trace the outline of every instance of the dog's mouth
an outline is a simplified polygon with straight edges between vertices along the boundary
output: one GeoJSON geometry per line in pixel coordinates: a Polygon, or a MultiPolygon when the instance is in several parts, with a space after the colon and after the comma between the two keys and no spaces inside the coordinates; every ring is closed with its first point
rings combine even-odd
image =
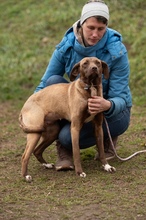
{"type": "Polygon", "coordinates": [[[87,75],[89,76],[82,78],[81,76],[81,82],[82,80],[85,84],[85,85],[84,89],[87,90],[93,86],[96,87],[96,83],[98,82],[96,82],[98,77],[99,77],[97,73],[93,72],[92,75],[90,71],[90,75],[87,75]]]}
{"type": "Polygon", "coordinates": [[[95,71],[92,70],[88,77],[89,84],[90,82],[93,83],[93,81],[97,79],[99,76],[98,77],[98,73],[99,72],[95,71]]]}

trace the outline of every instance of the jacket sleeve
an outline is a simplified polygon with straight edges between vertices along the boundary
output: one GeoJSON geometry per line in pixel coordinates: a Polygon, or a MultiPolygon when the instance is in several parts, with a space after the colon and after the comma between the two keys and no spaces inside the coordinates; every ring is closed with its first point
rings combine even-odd
{"type": "Polygon", "coordinates": [[[129,75],[130,71],[129,67],[129,63],[126,48],[124,54],[114,59],[113,57],[112,66],[110,70],[109,86],[108,89],[107,98],[112,104],[111,108],[108,111],[104,112],[105,116],[109,118],[112,117],[117,114],[124,110],[129,104],[130,102],[132,106],[131,99],[131,95],[129,87],[129,75]]]}
{"type": "Polygon", "coordinates": [[[41,77],[41,81],[40,83],[37,87],[35,91],[36,92],[37,92],[42,89],[46,87],[46,83],[50,76],[51,77],[53,75],[59,75],[63,76],[65,72],[65,65],[62,57],[63,57],[59,50],[55,49],[54,53],[53,53],[49,63],[45,72],[42,78],[41,77]]]}

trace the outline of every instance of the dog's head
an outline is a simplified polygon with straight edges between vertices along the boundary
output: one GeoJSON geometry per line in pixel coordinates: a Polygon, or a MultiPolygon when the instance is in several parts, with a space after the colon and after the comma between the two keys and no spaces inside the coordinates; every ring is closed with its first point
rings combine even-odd
{"type": "Polygon", "coordinates": [[[80,74],[80,79],[86,83],[89,84],[93,83],[96,79],[100,79],[102,78],[102,74],[104,74],[105,79],[107,79],[109,78],[109,74],[108,65],[103,61],[95,57],[86,57],[81,60],[81,61],[74,65],[74,66],[71,72],[70,76],[70,80],[73,81],[74,81],[76,77],[80,74]]]}

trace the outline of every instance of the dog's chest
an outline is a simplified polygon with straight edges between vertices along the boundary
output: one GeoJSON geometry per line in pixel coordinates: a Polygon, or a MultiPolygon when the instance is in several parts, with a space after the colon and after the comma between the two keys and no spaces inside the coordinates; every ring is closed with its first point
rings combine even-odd
{"type": "Polygon", "coordinates": [[[96,96],[97,96],[97,89],[93,86],[90,87],[91,97],[96,96]]]}

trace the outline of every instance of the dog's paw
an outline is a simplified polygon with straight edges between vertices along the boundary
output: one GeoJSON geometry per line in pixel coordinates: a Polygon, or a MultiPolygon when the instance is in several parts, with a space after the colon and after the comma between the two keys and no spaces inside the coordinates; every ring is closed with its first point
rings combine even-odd
{"type": "Polygon", "coordinates": [[[111,173],[116,171],[115,167],[110,166],[109,164],[104,164],[106,165],[102,165],[104,170],[111,173]]]}
{"type": "Polygon", "coordinates": [[[79,176],[85,178],[86,177],[86,173],[82,172],[79,176]]]}
{"type": "Polygon", "coordinates": [[[25,178],[25,179],[27,182],[31,182],[32,181],[32,177],[30,175],[26,175],[25,178]]]}
{"type": "Polygon", "coordinates": [[[44,163],[42,164],[43,166],[44,167],[48,169],[50,169],[54,168],[54,164],[53,163],[49,164],[44,163]]]}

